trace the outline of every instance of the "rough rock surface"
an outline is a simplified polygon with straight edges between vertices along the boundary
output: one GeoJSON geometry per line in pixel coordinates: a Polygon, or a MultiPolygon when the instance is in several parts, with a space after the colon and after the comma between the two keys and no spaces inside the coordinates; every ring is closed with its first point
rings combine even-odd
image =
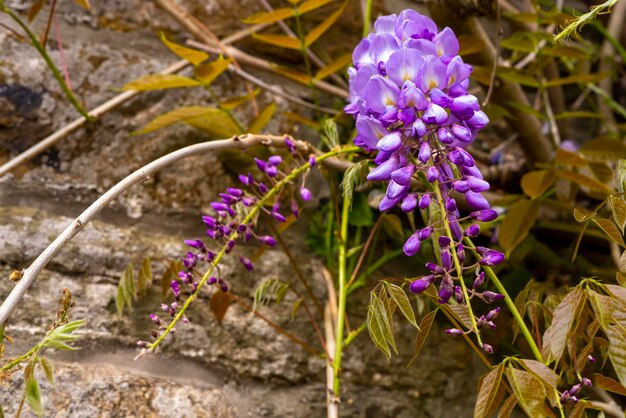
{"type": "MultiPolygon", "coordinates": [[[[134,361],[136,340],[147,339],[150,326],[147,314],[156,310],[161,302],[159,279],[164,262],[183,255],[182,239],[203,233],[197,214],[231,180],[229,163],[221,164],[217,156],[210,155],[185,159],[127,192],[100,215],[48,265],[13,316],[8,331],[17,343],[7,346],[6,356],[21,354],[40,339],[54,320],[61,289],[70,288],[78,302],[73,317],[88,319],[78,344],[83,350],[71,353],[45,352],[56,366],[57,387],[42,383],[48,416],[99,416],[318,417],[325,416],[324,361],[309,354],[237,304],[233,305],[220,325],[209,312],[207,294],[191,309],[190,324],[180,328],[157,355],[134,361]],[[114,300],[120,273],[130,261],[136,264],[147,255],[153,259],[156,285],[136,303],[134,310],[120,318],[116,313],[114,300]]],[[[76,132],[33,162],[0,180],[0,277],[6,278],[13,269],[26,267],[70,221],[105,190],[133,170],[171,150],[207,139],[202,134],[182,126],[135,138],[129,134],[156,116],[177,106],[209,102],[211,96],[192,88],[142,94],[94,124],[76,132]]],[[[476,379],[483,370],[463,343],[448,339],[435,329],[413,368],[405,367],[412,353],[415,331],[404,325],[397,330],[400,355],[388,364],[364,333],[346,353],[342,415],[356,417],[442,417],[471,415],[476,379]]],[[[116,95],[112,90],[141,75],[160,69],[177,60],[157,39],[155,31],[162,28],[176,34],[178,26],[150,1],[92,1],[93,11],[86,12],[70,1],[59,3],[59,24],[63,37],[64,55],[76,93],[89,109],[116,95]]],[[[77,117],[35,51],[0,26],[0,163],[77,117]]],[[[226,261],[223,271],[241,297],[250,303],[255,286],[267,277],[293,278],[294,274],[285,255],[277,249],[266,253],[251,276],[232,258],[226,261]]],[[[243,17],[259,9],[257,1],[179,1],[220,35],[232,33],[243,17]]],[[[260,310],[272,320],[317,347],[315,335],[302,312],[291,322],[289,299],[277,308],[260,310]]],[[[326,290],[320,266],[303,243],[288,236],[287,241],[316,294],[323,300],[326,290]]],[[[17,372],[0,392],[0,403],[10,417],[21,397],[22,374],[17,372]]],[[[217,95],[236,95],[245,92],[241,82],[225,74],[214,87],[217,95]]],[[[355,325],[364,318],[365,293],[350,315],[355,325]]],[[[273,132],[290,131],[292,124],[281,118],[267,128],[273,132]]],[[[290,107],[279,99],[261,93],[260,105],[275,101],[283,111],[290,107]]],[[[0,281],[0,297],[4,297],[13,285],[6,279],[0,281]]],[[[31,2],[14,0],[8,5],[24,11],[31,2]]],[[[55,61],[61,56],[54,40],[49,43],[55,61]]],[[[9,23],[5,16],[0,16],[0,23],[9,23]]],[[[40,16],[34,27],[44,24],[40,16]]]]}

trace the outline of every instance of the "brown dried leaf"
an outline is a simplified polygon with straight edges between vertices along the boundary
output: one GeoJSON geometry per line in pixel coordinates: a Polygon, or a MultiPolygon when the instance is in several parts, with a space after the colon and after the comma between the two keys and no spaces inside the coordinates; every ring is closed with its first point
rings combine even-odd
{"type": "Polygon", "coordinates": [[[232,298],[230,293],[217,290],[211,297],[210,300],[210,308],[216,319],[220,322],[222,321],[231,303],[232,298]]]}
{"type": "Polygon", "coordinates": [[[427,314],[421,319],[419,327],[419,331],[417,335],[415,348],[413,356],[407,366],[409,368],[417,358],[426,340],[438,311],[438,309],[435,309],[427,314]]]}
{"type": "Polygon", "coordinates": [[[568,293],[554,310],[553,317],[551,324],[545,332],[543,338],[543,357],[550,362],[554,361],[558,363],[576,322],[582,312],[586,298],[585,293],[579,286],[568,293]]]}
{"type": "Polygon", "coordinates": [[[495,402],[500,391],[500,386],[504,372],[504,366],[502,362],[499,365],[481,378],[478,384],[477,395],[474,412],[474,418],[485,418],[491,416],[495,408],[500,402],[495,402]]]}

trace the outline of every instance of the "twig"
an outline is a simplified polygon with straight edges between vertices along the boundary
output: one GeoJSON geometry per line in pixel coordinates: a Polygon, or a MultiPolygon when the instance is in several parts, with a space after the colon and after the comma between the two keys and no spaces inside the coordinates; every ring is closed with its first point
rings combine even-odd
{"type": "Polygon", "coordinates": [[[61,32],[60,32],[56,17],[55,15],[52,15],[52,21],[58,48],[62,71],[65,78],[65,82],[70,90],[73,90],[67,64],[67,59],[66,61],[65,53],[62,42],[61,32]]]}
{"type": "MultiPolygon", "coordinates": [[[[270,62],[246,53],[234,47],[227,47],[229,54],[234,57],[240,62],[260,69],[274,73],[283,77],[286,77],[276,70],[276,65],[270,62]]],[[[348,92],[344,89],[320,80],[313,80],[310,81],[316,88],[346,100],[348,97],[348,92]]],[[[195,48],[202,49],[208,52],[217,54],[221,53],[221,49],[218,47],[193,41],[189,41],[188,44],[194,46],[195,48]]]]}
{"type": "MultiPolygon", "coordinates": [[[[248,134],[227,139],[199,143],[175,151],[159,158],[137,170],[116,184],[93,203],[66,228],[35,260],[27,269],[23,270],[23,276],[4,301],[0,307],[0,324],[5,323],[39,273],[60,251],[75,236],[101,211],[106,207],[117,197],[132,186],[146,179],[155,172],[171,165],[177,161],[191,156],[229,149],[246,149],[255,145],[278,146],[284,146],[285,136],[265,135],[255,135],[248,134]]],[[[315,151],[308,143],[297,140],[293,140],[297,148],[303,152],[315,151]]],[[[322,163],[331,167],[336,163],[337,159],[329,158],[322,163]]]]}
{"type": "MultiPolygon", "coordinates": [[[[326,389],[327,395],[326,399],[327,409],[327,418],[339,418],[339,404],[338,400],[333,393],[333,370],[332,365],[327,361],[326,370],[326,389]]],[[[336,348],[335,349],[334,321],[332,313],[331,302],[329,301],[325,308],[324,317],[324,322],[327,348],[330,352],[334,352],[336,348]]]]}
{"type": "Polygon", "coordinates": [[[381,214],[372,228],[372,229],[365,243],[356,265],[346,286],[348,289],[352,283],[356,280],[358,273],[367,253],[369,248],[385,214],[381,214]]]}
{"type": "Polygon", "coordinates": [[[42,44],[45,49],[47,42],[48,38],[51,27],[57,1],[56,0],[52,0],[51,2],[50,11],[48,17],[44,34],[42,38],[42,44]]]}
{"type": "MultiPolygon", "coordinates": [[[[35,157],[51,147],[64,138],[85,124],[86,120],[83,117],[75,120],[58,131],[45,138],[37,144],[23,152],[0,167],[0,177],[12,170],[21,164],[35,157]]],[[[139,94],[140,91],[130,90],[122,93],[89,112],[90,115],[95,119],[112,110],[139,94]]],[[[223,44],[230,44],[249,36],[253,31],[261,28],[263,26],[259,26],[239,31],[221,40],[223,44]]],[[[180,71],[190,65],[187,61],[181,60],[164,69],[160,74],[172,74],[180,71]]]]}
{"type": "MultiPolygon", "coordinates": [[[[319,57],[309,48],[306,48],[306,53],[313,63],[317,65],[320,69],[326,66],[326,63],[319,57]]],[[[281,29],[289,36],[297,39],[298,37],[284,21],[282,20],[277,22],[281,29]]],[[[347,87],[345,80],[336,74],[334,72],[331,76],[335,81],[345,88],[347,87]]],[[[273,10],[272,6],[265,0],[258,0],[268,12],[274,11],[273,10]]]]}

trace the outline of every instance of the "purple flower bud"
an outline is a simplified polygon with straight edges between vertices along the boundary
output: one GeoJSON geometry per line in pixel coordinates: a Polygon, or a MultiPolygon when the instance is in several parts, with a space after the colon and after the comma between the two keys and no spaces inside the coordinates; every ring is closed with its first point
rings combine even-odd
{"type": "Polygon", "coordinates": [[[577,394],[581,391],[582,387],[582,385],[580,384],[576,384],[570,388],[568,392],[572,395],[572,396],[577,394]]]}
{"type": "Polygon", "coordinates": [[[503,253],[483,247],[477,247],[476,250],[481,255],[481,259],[479,261],[480,265],[493,266],[497,265],[501,263],[505,260],[505,256],[503,253]]]}
{"type": "Polygon", "coordinates": [[[225,252],[227,254],[231,252],[235,245],[235,241],[233,240],[229,240],[227,244],[225,252]]]}
{"type": "Polygon", "coordinates": [[[260,242],[270,247],[275,247],[276,245],[276,241],[272,236],[268,235],[263,235],[265,236],[260,236],[258,239],[260,242]]]}
{"type": "Polygon", "coordinates": [[[266,185],[264,183],[260,182],[258,185],[258,188],[261,194],[263,194],[267,193],[268,189],[266,185]]]}
{"type": "Polygon", "coordinates": [[[287,219],[281,214],[278,212],[272,212],[271,214],[277,221],[283,223],[281,222],[286,222],[287,219]]]}
{"type": "Polygon", "coordinates": [[[583,386],[590,387],[592,386],[592,383],[590,379],[583,377],[581,380],[581,384],[582,382],[583,386]]]}
{"type": "Polygon", "coordinates": [[[405,197],[410,187],[409,185],[403,185],[399,184],[392,180],[388,184],[386,195],[389,199],[395,199],[399,197],[405,197]]]}
{"type": "Polygon", "coordinates": [[[480,194],[472,191],[467,191],[465,195],[468,206],[472,209],[477,210],[486,210],[490,208],[489,202],[480,194]]]}
{"type": "Polygon", "coordinates": [[[178,299],[178,298],[180,294],[180,286],[177,280],[172,280],[170,284],[170,287],[175,297],[178,299]]]}
{"type": "Polygon", "coordinates": [[[482,270],[476,277],[473,283],[473,288],[474,290],[478,289],[484,284],[485,274],[482,270]]]}
{"type": "Polygon", "coordinates": [[[454,292],[455,300],[458,302],[456,303],[463,304],[464,302],[464,294],[463,296],[462,288],[459,286],[455,286],[454,288],[454,292]]]}
{"type": "Polygon", "coordinates": [[[478,235],[480,231],[480,226],[476,224],[471,224],[462,234],[468,237],[474,237],[478,235]]]}
{"type": "Polygon", "coordinates": [[[416,194],[414,193],[409,193],[403,200],[401,206],[401,208],[404,212],[409,213],[413,211],[417,206],[417,201],[416,194]]]}
{"type": "Polygon", "coordinates": [[[220,211],[225,211],[230,208],[224,203],[220,202],[211,202],[210,205],[213,209],[219,212],[220,211]]]}
{"type": "Polygon", "coordinates": [[[242,263],[246,270],[251,271],[253,270],[253,264],[248,258],[241,256],[239,256],[239,259],[241,263],[242,263]]]}
{"type": "Polygon", "coordinates": [[[295,218],[298,218],[299,216],[299,209],[298,202],[294,199],[293,198],[290,202],[290,209],[295,218]]]}
{"type": "Polygon", "coordinates": [[[418,155],[417,159],[423,163],[427,163],[429,161],[431,154],[430,146],[429,146],[428,142],[423,142],[420,146],[418,155]]]}
{"type": "Polygon", "coordinates": [[[184,315],[181,319],[181,320],[183,324],[187,324],[189,323],[189,319],[185,316],[184,315]]]}
{"type": "Polygon", "coordinates": [[[268,176],[268,177],[272,178],[276,176],[278,173],[278,169],[274,166],[268,166],[265,172],[268,176]]]}
{"type": "Polygon", "coordinates": [[[456,250],[457,256],[457,258],[461,264],[463,264],[465,260],[466,257],[464,248],[463,244],[461,244],[459,243],[456,250]]]}
{"type": "Polygon", "coordinates": [[[432,182],[436,181],[439,175],[439,174],[436,168],[431,166],[431,167],[428,168],[426,175],[428,181],[432,183],[432,182]]]}
{"type": "Polygon", "coordinates": [[[417,235],[419,240],[422,241],[423,241],[429,238],[432,232],[432,228],[431,227],[427,227],[418,231],[417,235]]]}
{"type": "Polygon", "coordinates": [[[396,204],[400,202],[404,196],[401,195],[395,198],[389,198],[388,196],[384,196],[379,205],[379,211],[384,212],[385,212],[396,206],[396,204]]]}
{"type": "Polygon", "coordinates": [[[414,281],[410,284],[409,289],[412,293],[420,293],[424,291],[431,285],[432,281],[428,279],[426,278],[428,277],[424,277],[414,281]]]}
{"type": "Polygon", "coordinates": [[[300,193],[300,195],[303,201],[310,201],[312,196],[310,190],[305,187],[301,187],[299,191],[300,193]]]}
{"type": "Polygon", "coordinates": [[[237,203],[239,199],[238,198],[227,193],[220,193],[219,195],[224,203],[231,205],[237,203]]]}
{"type": "Polygon", "coordinates": [[[588,355],[587,358],[588,362],[593,364],[594,363],[596,362],[595,356],[594,358],[592,355],[588,355]]]}
{"type": "Polygon", "coordinates": [[[403,247],[404,253],[408,256],[413,256],[419,252],[421,244],[421,241],[420,241],[417,233],[413,233],[405,243],[403,247]]]}
{"type": "Polygon", "coordinates": [[[423,194],[418,203],[418,207],[423,210],[427,208],[429,206],[430,202],[431,199],[430,194],[423,194]]]}
{"type": "Polygon", "coordinates": [[[295,148],[296,148],[294,143],[290,138],[286,137],[285,136],[284,142],[288,149],[293,153],[295,152],[295,148]]]}
{"type": "Polygon", "coordinates": [[[453,336],[460,336],[464,335],[464,332],[462,330],[454,328],[450,329],[446,329],[445,332],[447,334],[453,336]]]}
{"type": "Polygon", "coordinates": [[[445,248],[449,246],[451,242],[451,239],[447,236],[443,235],[438,238],[438,243],[441,248],[445,248]]]}
{"type": "Polygon", "coordinates": [[[447,248],[445,249],[441,249],[441,263],[443,268],[447,271],[451,270],[452,265],[452,261],[450,253],[448,249],[447,248]]]}
{"type": "Polygon", "coordinates": [[[153,322],[154,323],[158,326],[162,325],[161,324],[161,319],[155,314],[149,314],[150,318],[153,322]]]}
{"type": "Polygon", "coordinates": [[[210,277],[209,280],[209,284],[212,285],[216,283],[217,283],[218,279],[215,277],[210,277]]]}
{"type": "Polygon", "coordinates": [[[489,120],[487,116],[484,112],[480,111],[476,111],[470,119],[466,122],[469,128],[476,129],[481,129],[485,126],[486,126],[489,121],[489,120]]]}
{"type": "Polygon", "coordinates": [[[246,175],[241,174],[238,176],[241,183],[248,186],[252,185],[254,182],[253,178],[250,172],[246,175]]]}
{"type": "Polygon", "coordinates": [[[255,203],[256,199],[252,197],[244,197],[242,200],[242,204],[247,207],[249,207],[253,205],[255,203]]]}
{"type": "Polygon", "coordinates": [[[493,347],[489,344],[483,343],[482,346],[483,350],[488,354],[493,354],[493,347]]]}
{"type": "Polygon", "coordinates": [[[452,143],[454,139],[453,135],[450,133],[448,129],[442,127],[437,129],[437,137],[441,143],[448,145],[452,143]]]}
{"type": "Polygon", "coordinates": [[[244,193],[241,189],[232,187],[228,187],[226,192],[233,196],[238,197],[242,197],[244,193]]]}
{"type": "Polygon", "coordinates": [[[403,167],[396,170],[391,173],[391,179],[397,183],[402,185],[406,185],[410,184],[410,181],[415,171],[415,167],[412,163],[408,165],[403,167]]]}
{"type": "Polygon", "coordinates": [[[457,149],[452,150],[448,155],[448,159],[454,164],[458,166],[459,166],[463,165],[464,161],[464,159],[463,154],[457,149]]]}
{"type": "Polygon", "coordinates": [[[161,309],[165,312],[169,312],[170,310],[170,308],[168,304],[162,303],[161,305],[161,309]]]}
{"type": "Polygon", "coordinates": [[[486,291],[482,293],[483,298],[487,303],[491,303],[491,302],[500,300],[504,298],[504,295],[497,293],[489,291],[486,291]]]}
{"type": "Polygon", "coordinates": [[[449,224],[452,234],[453,238],[457,240],[461,240],[463,237],[462,231],[459,223],[455,216],[450,215],[449,218],[449,224]]]}
{"type": "Polygon", "coordinates": [[[489,190],[490,186],[490,184],[486,181],[482,179],[475,177],[468,177],[467,181],[469,185],[470,190],[474,192],[483,192],[489,190]]]}
{"type": "Polygon", "coordinates": [[[268,158],[268,163],[273,166],[277,166],[281,164],[282,162],[282,157],[278,155],[273,155],[268,158]]]}
{"type": "Polygon", "coordinates": [[[469,143],[472,141],[473,137],[471,132],[467,127],[457,124],[452,124],[451,130],[453,135],[460,141],[464,143],[469,143]]]}
{"type": "Polygon", "coordinates": [[[411,135],[416,138],[420,138],[423,137],[427,130],[426,126],[422,120],[418,119],[413,123],[411,131],[411,135]]]}
{"type": "Polygon", "coordinates": [[[458,180],[460,181],[455,181],[453,184],[453,189],[458,192],[460,193],[464,193],[468,191],[469,189],[469,185],[466,181],[462,180],[458,180]]]}
{"type": "Polygon", "coordinates": [[[485,210],[477,211],[471,213],[472,218],[476,219],[477,221],[484,222],[489,222],[494,220],[498,217],[498,213],[494,210],[489,209],[485,210]]]}
{"type": "Polygon", "coordinates": [[[453,286],[452,288],[451,280],[442,280],[442,282],[440,288],[438,292],[438,296],[439,298],[438,303],[442,304],[446,304],[450,299],[453,293],[453,286]]]}
{"type": "Polygon", "coordinates": [[[184,243],[189,246],[193,248],[201,250],[205,249],[205,247],[204,243],[200,240],[185,240],[184,243]]]}
{"type": "Polygon", "coordinates": [[[441,269],[441,267],[436,264],[432,262],[427,262],[425,265],[426,268],[432,272],[438,274],[443,273],[443,269],[441,269]]]}
{"type": "Polygon", "coordinates": [[[393,152],[397,150],[402,147],[402,138],[399,132],[393,132],[380,139],[377,145],[377,148],[382,151],[389,152],[393,152]]]}
{"type": "Polygon", "coordinates": [[[447,211],[451,213],[455,213],[457,211],[457,207],[455,199],[451,198],[447,198],[445,202],[445,207],[447,211]]]}
{"type": "Polygon", "coordinates": [[[399,165],[398,158],[390,158],[390,159],[381,164],[370,172],[367,177],[368,180],[373,181],[380,181],[389,180],[391,176],[391,173],[397,169],[399,165]]]}
{"type": "Polygon", "coordinates": [[[258,168],[261,172],[265,172],[267,167],[267,163],[265,161],[255,157],[254,160],[258,168]]]}
{"type": "Polygon", "coordinates": [[[308,160],[310,167],[314,167],[316,164],[316,157],[313,155],[311,155],[308,160]]]}
{"type": "Polygon", "coordinates": [[[202,216],[202,220],[209,228],[214,229],[215,229],[219,222],[214,218],[215,217],[204,215],[206,216],[202,216]]]}
{"type": "Polygon", "coordinates": [[[462,155],[464,160],[463,165],[464,167],[468,168],[475,167],[475,161],[473,157],[467,151],[462,148],[457,148],[458,150],[462,155]]]}
{"type": "Polygon", "coordinates": [[[487,321],[491,321],[495,319],[498,315],[500,311],[500,307],[496,307],[496,308],[492,310],[487,313],[486,318],[487,321]]]}

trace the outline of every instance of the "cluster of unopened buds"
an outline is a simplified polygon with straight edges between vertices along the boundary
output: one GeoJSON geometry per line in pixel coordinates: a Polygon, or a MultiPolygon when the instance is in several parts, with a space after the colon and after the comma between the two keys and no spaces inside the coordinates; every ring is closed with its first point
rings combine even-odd
{"type": "MultiPolygon", "coordinates": [[[[259,212],[264,212],[280,223],[288,221],[281,206],[281,194],[286,192],[288,188],[283,188],[277,193],[272,202],[263,202],[264,197],[294,168],[288,166],[280,155],[271,155],[266,161],[255,157],[255,163],[261,174],[261,178],[257,179],[250,173],[239,175],[240,187],[228,187],[224,192],[219,194],[219,200],[209,203],[214,214],[202,216],[202,221],[205,225],[208,240],[192,239],[183,241],[190,249],[182,259],[184,269],[178,272],[178,279],[172,280],[169,286],[175,299],[172,303],[160,305],[166,316],[175,317],[181,307],[181,294],[185,285],[191,294],[195,294],[206,270],[216,273],[207,278],[206,283],[216,286],[221,292],[229,292],[229,286],[226,280],[221,277],[221,271],[218,264],[222,256],[237,251],[237,244],[255,241],[270,247],[275,247],[277,243],[273,236],[257,232],[256,226],[259,212]],[[257,209],[256,215],[249,219],[252,207],[257,209]],[[266,207],[266,203],[272,203],[270,210],[266,207]]],[[[295,197],[292,190],[288,209],[296,218],[299,214],[300,202],[311,200],[311,192],[304,185],[306,173],[301,177],[302,183],[298,190],[299,199],[295,197]]],[[[292,156],[291,160],[299,162],[306,161],[311,168],[316,165],[315,155],[306,159],[300,154],[292,140],[286,137],[285,146],[292,156]]],[[[160,316],[153,313],[149,317],[158,328],[150,332],[153,338],[158,337],[160,331],[164,330],[169,323],[160,316]]],[[[254,267],[253,262],[242,254],[237,254],[239,260],[247,271],[252,271],[254,267]]],[[[184,315],[180,321],[187,324],[188,320],[184,315]]],[[[147,346],[147,342],[140,342],[140,346],[147,346]]]]}
{"type": "MultiPolygon", "coordinates": [[[[424,240],[433,239],[439,263],[430,262],[425,265],[431,273],[412,282],[409,289],[417,294],[438,283],[438,301],[445,305],[453,296],[460,304],[469,304],[469,299],[477,297],[488,303],[501,299],[502,295],[489,291],[479,292],[486,276],[481,266],[494,266],[504,261],[504,254],[491,249],[464,245],[465,239],[477,236],[481,229],[475,221],[488,222],[495,220],[498,214],[481,194],[491,187],[483,178],[467,148],[474,140],[478,131],[489,122],[474,95],[468,93],[469,79],[472,67],[464,63],[459,54],[459,42],[450,28],[439,31],[431,19],[412,10],[406,10],[398,15],[380,17],[374,24],[375,31],[360,42],[353,54],[354,67],[349,69],[350,85],[350,102],[344,110],[355,117],[357,133],[354,143],[368,151],[376,152],[374,162],[377,166],[368,175],[368,180],[389,182],[378,209],[384,212],[398,206],[405,212],[431,209],[440,216],[431,216],[430,225],[415,231],[403,245],[406,256],[417,255],[424,240]],[[474,288],[465,290],[459,285],[465,271],[475,271],[474,288]],[[413,186],[421,179],[430,184],[430,191],[418,194],[413,186]],[[461,196],[470,210],[469,216],[462,217],[456,202],[461,196]],[[476,262],[468,266],[467,249],[476,253],[476,262]],[[463,230],[460,222],[471,221],[463,230]]],[[[498,308],[475,320],[478,328],[493,328],[498,308]]],[[[452,335],[464,334],[461,329],[447,330],[452,335]]],[[[492,349],[487,343],[482,347],[489,353],[492,349]]]]}
{"type": "Polygon", "coordinates": [[[568,390],[564,391],[561,395],[560,400],[562,404],[569,403],[575,403],[579,400],[578,396],[581,391],[584,387],[592,387],[592,382],[587,378],[580,378],[580,383],[575,384],[568,390]]]}

